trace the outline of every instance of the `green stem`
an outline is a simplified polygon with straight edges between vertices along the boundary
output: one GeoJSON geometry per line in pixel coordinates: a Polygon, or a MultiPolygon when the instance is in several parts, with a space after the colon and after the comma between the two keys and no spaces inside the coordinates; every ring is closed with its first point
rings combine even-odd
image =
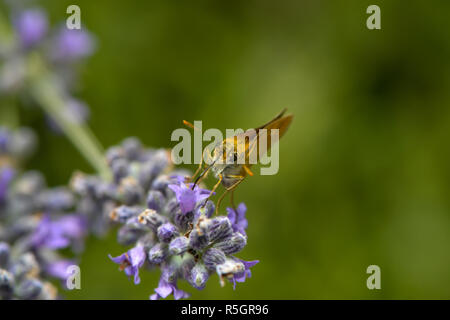
{"type": "Polygon", "coordinates": [[[59,88],[58,83],[51,73],[47,71],[43,62],[38,54],[30,56],[30,75],[29,82],[31,94],[45,112],[56,122],[67,137],[78,150],[96,170],[101,177],[110,181],[111,177],[110,170],[107,165],[101,145],[87,126],[74,123],[67,118],[64,113],[65,103],[62,92],[59,88]]]}
{"type": "Polygon", "coordinates": [[[17,107],[12,98],[8,96],[3,98],[0,101],[0,125],[6,126],[10,128],[15,128],[17,127],[19,123],[19,119],[17,107]]]}
{"type": "MultiPolygon", "coordinates": [[[[76,124],[71,121],[64,114],[65,102],[57,81],[50,72],[46,69],[45,64],[42,59],[38,54],[31,54],[29,60],[29,83],[31,93],[43,110],[56,122],[67,137],[85,158],[96,170],[98,174],[108,181],[111,179],[111,173],[107,165],[104,155],[103,149],[94,135],[87,126],[76,124]]],[[[0,12],[0,44],[2,44],[2,49],[14,47],[14,41],[11,30],[4,15],[0,12]]],[[[17,111],[13,109],[8,109],[8,115],[9,119],[7,120],[12,126],[17,119],[10,111],[17,111]]],[[[11,101],[3,101],[3,103],[7,103],[11,101]]],[[[5,104],[5,107],[11,107],[5,104]]]]}

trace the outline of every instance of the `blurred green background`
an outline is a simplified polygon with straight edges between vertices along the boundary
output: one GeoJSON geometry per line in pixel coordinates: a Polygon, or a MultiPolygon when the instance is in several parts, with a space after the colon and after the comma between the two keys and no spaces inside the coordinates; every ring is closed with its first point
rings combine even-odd
{"type": "MultiPolygon", "coordinates": [[[[64,21],[69,3],[81,6],[82,21],[98,38],[98,50],[83,70],[77,96],[88,102],[92,114],[90,125],[104,146],[110,146],[129,136],[138,136],[147,146],[168,147],[175,145],[170,140],[171,131],[181,126],[181,120],[203,120],[203,128],[248,128],[262,124],[286,106],[295,116],[294,122],[280,144],[280,172],[273,176],[253,176],[239,187],[235,198],[248,204],[248,246],[239,255],[242,259],[262,261],[253,269],[253,277],[233,291],[231,284],[221,289],[217,277],[212,277],[203,292],[184,285],[195,299],[407,299],[450,298],[450,147],[450,1],[327,1],[323,0],[293,1],[170,1],[54,0],[41,2],[53,22],[64,21]],[[368,30],[366,9],[371,3],[381,6],[381,30],[368,30]],[[373,263],[381,267],[381,290],[368,290],[366,268],[373,263]]],[[[142,272],[142,283],[136,286],[108,260],[107,254],[119,255],[123,250],[112,231],[106,239],[90,239],[81,264],[83,290],[66,292],[68,299],[147,299],[157,284],[159,273],[142,272]]],[[[23,114],[26,124],[38,128],[41,148],[28,167],[44,170],[51,184],[66,184],[74,169],[93,170],[66,140],[48,131],[39,113],[23,114]]]]}

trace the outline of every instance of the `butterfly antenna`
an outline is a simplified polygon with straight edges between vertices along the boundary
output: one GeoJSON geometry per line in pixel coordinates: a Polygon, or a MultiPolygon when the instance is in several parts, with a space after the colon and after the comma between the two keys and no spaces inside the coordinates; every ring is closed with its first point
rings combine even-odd
{"type": "Polygon", "coordinates": [[[214,162],[211,164],[203,170],[203,172],[198,176],[197,177],[195,180],[193,185],[191,189],[194,190],[195,187],[200,181],[204,176],[210,169],[213,166],[214,162]]]}
{"type": "Polygon", "coordinates": [[[185,120],[183,120],[183,124],[186,125],[186,126],[198,131],[202,131],[200,129],[196,127],[191,123],[185,120]]]}

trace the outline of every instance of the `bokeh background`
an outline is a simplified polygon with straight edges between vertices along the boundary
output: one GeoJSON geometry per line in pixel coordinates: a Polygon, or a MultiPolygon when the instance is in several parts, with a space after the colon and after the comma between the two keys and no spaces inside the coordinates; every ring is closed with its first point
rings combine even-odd
{"type": "MultiPolygon", "coordinates": [[[[188,290],[194,299],[406,299],[450,298],[450,27],[450,1],[343,1],[321,0],[271,1],[267,0],[179,1],[47,0],[38,3],[48,10],[52,22],[64,21],[68,4],[81,6],[82,22],[97,38],[99,48],[83,70],[77,94],[91,107],[90,126],[106,148],[129,136],[138,136],[147,146],[168,147],[175,145],[170,140],[171,131],[181,126],[181,120],[203,120],[204,128],[248,128],[262,124],[286,106],[295,116],[294,122],[280,144],[280,172],[273,176],[254,176],[241,185],[235,198],[248,204],[248,246],[239,256],[247,260],[260,259],[260,264],[253,268],[253,277],[233,291],[231,284],[222,289],[214,276],[203,291],[188,290]],[[381,6],[381,30],[368,30],[366,9],[371,3],[381,6]],[[366,268],[373,263],[381,267],[381,290],[368,290],[366,268]]],[[[142,283],[136,286],[108,260],[107,253],[118,255],[124,251],[112,232],[104,239],[90,238],[81,264],[82,289],[64,293],[70,299],[147,299],[157,284],[159,273],[142,272],[142,283]]],[[[40,113],[24,109],[21,120],[39,131],[40,149],[28,166],[45,172],[51,184],[66,184],[75,168],[92,173],[90,166],[65,139],[48,131],[40,113]]]]}

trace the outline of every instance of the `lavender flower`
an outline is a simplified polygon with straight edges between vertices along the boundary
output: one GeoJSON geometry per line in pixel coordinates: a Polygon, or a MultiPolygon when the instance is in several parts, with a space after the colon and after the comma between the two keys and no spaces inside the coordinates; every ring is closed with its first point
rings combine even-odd
{"type": "Polygon", "coordinates": [[[146,256],[143,246],[138,245],[125,253],[119,256],[114,258],[109,256],[112,261],[120,265],[120,270],[124,270],[125,274],[130,277],[130,276],[134,276],[134,283],[139,285],[140,281],[139,274],[139,270],[145,262],[146,256]]]}
{"type": "Polygon", "coordinates": [[[120,191],[114,199],[117,207],[111,211],[110,217],[114,222],[122,224],[118,234],[118,241],[133,246],[129,251],[113,259],[127,275],[135,277],[135,283],[139,283],[138,271],[146,265],[162,269],[160,280],[150,299],[165,298],[172,294],[175,299],[187,298],[188,294],[177,287],[178,280],[184,280],[200,291],[205,288],[208,280],[213,274],[217,274],[222,285],[226,279],[234,284],[243,281],[250,276],[250,269],[256,262],[246,262],[235,257],[247,244],[246,228],[248,224],[245,215],[246,208],[242,202],[236,210],[228,208],[228,216],[220,216],[212,217],[215,207],[213,202],[208,200],[210,191],[197,186],[192,190],[192,184],[186,185],[183,180],[186,173],[173,170],[166,152],[143,148],[138,139],[132,138],[124,141],[120,146],[109,149],[106,156],[115,179],[111,184],[120,191]],[[130,184],[136,192],[129,192],[134,195],[125,197],[122,189],[125,182],[130,184]],[[136,258],[132,258],[132,250],[139,250],[139,254],[135,254],[136,258]]]}
{"type": "Polygon", "coordinates": [[[67,272],[68,268],[72,265],[76,265],[76,261],[65,259],[64,259],[52,262],[45,266],[45,272],[51,276],[59,279],[64,281],[68,279],[69,274],[67,272]]]}
{"type": "Polygon", "coordinates": [[[233,230],[233,231],[238,232],[245,236],[246,235],[245,230],[248,226],[248,222],[245,216],[247,209],[244,203],[240,203],[235,211],[233,208],[227,208],[228,216],[229,219],[232,224],[233,230]]]}
{"type": "Polygon", "coordinates": [[[242,260],[239,259],[239,260],[244,266],[244,271],[234,274],[233,277],[232,281],[233,283],[233,288],[237,287],[236,286],[236,282],[245,282],[245,279],[251,277],[251,273],[250,268],[259,263],[259,260],[250,261],[246,261],[242,260]]]}
{"type": "Polygon", "coordinates": [[[161,263],[167,258],[168,254],[168,248],[166,244],[157,243],[149,250],[148,257],[149,262],[153,264],[159,264],[161,263]]]}
{"type": "Polygon", "coordinates": [[[65,248],[75,241],[83,239],[85,231],[85,225],[82,217],[75,215],[66,215],[55,221],[51,221],[49,215],[45,215],[31,236],[30,240],[33,247],[44,247],[52,249],[56,249],[65,248]]]}
{"type": "Polygon", "coordinates": [[[205,289],[204,288],[209,277],[209,273],[205,266],[206,265],[202,262],[198,262],[200,263],[195,264],[191,271],[191,276],[189,280],[189,283],[195,288],[199,290],[205,289]]]}
{"type": "Polygon", "coordinates": [[[171,239],[178,234],[178,231],[176,227],[172,224],[168,222],[167,222],[158,227],[157,234],[158,237],[161,242],[166,242],[166,243],[170,242],[171,239]]]}
{"type": "Polygon", "coordinates": [[[56,288],[48,280],[53,278],[64,279],[64,274],[69,262],[74,262],[63,255],[56,249],[65,248],[73,248],[73,253],[80,248],[86,233],[86,227],[84,218],[78,214],[71,211],[74,206],[74,195],[67,189],[62,187],[48,188],[42,174],[36,171],[22,172],[17,166],[25,153],[22,149],[27,145],[35,143],[34,134],[27,129],[10,130],[0,127],[0,299],[58,299],[56,288]]]}
{"type": "MultiPolygon", "coordinates": [[[[30,252],[26,252],[13,255],[9,253],[16,250],[8,250],[7,262],[0,265],[0,299],[47,299],[57,299],[57,290],[50,282],[43,280],[40,276],[41,271],[35,255],[30,252]]],[[[0,243],[0,247],[4,250],[9,246],[5,243],[0,243]]]]}
{"type": "Polygon", "coordinates": [[[158,286],[155,290],[155,294],[151,295],[150,298],[152,300],[157,300],[161,298],[165,298],[169,296],[171,294],[173,294],[175,300],[177,300],[190,297],[188,296],[190,295],[182,290],[178,289],[176,283],[170,283],[161,278],[158,286]]]}
{"type": "Polygon", "coordinates": [[[189,185],[188,187],[185,183],[178,178],[175,183],[169,185],[168,187],[173,191],[174,191],[182,213],[185,214],[189,212],[193,211],[197,204],[203,200],[208,198],[210,192],[208,190],[200,189],[197,185],[193,191],[189,185]]]}
{"type": "Polygon", "coordinates": [[[170,242],[169,247],[169,253],[173,255],[177,255],[181,254],[185,252],[189,249],[189,239],[185,236],[182,236],[175,238],[170,242]]]}
{"type": "Polygon", "coordinates": [[[82,29],[71,29],[73,30],[68,29],[64,26],[62,27],[54,40],[53,49],[53,57],[58,61],[64,61],[69,62],[81,59],[87,57],[93,53],[95,46],[93,38],[90,34],[82,29]]]}
{"type": "Polygon", "coordinates": [[[30,9],[19,13],[14,22],[15,28],[21,42],[23,46],[27,48],[32,46],[40,42],[44,37],[47,32],[48,28],[48,24],[47,17],[44,11],[37,9],[30,9]]]}
{"type": "Polygon", "coordinates": [[[40,8],[23,9],[25,4],[12,7],[14,14],[12,20],[15,37],[0,48],[0,92],[19,95],[25,92],[31,93],[31,101],[43,106],[49,103],[43,100],[42,96],[36,93],[35,82],[49,82],[49,89],[55,91],[57,98],[61,100],[58,107],[52,110],[46,109],[46,118],[50,128],[58,133],[62,131],[61,126],[54,121],[55,114],[61,115],[74,124],[83,124],[89,116],[89,110],[85,104],[72,97],[71,92],[77,78],[77,65],[73,62],[78,62],[82,59],[90,56],[95,50],[95,44],[94,37],[84,28],[80,30],[69,30],[65,25],[51,31],[46,12],[40,8]],[[33,73],[34,68],[29,68],[30,61],[37,61],[45,67],[45,77],[36,81],[28,81],[42,75],[33,73]]]}

